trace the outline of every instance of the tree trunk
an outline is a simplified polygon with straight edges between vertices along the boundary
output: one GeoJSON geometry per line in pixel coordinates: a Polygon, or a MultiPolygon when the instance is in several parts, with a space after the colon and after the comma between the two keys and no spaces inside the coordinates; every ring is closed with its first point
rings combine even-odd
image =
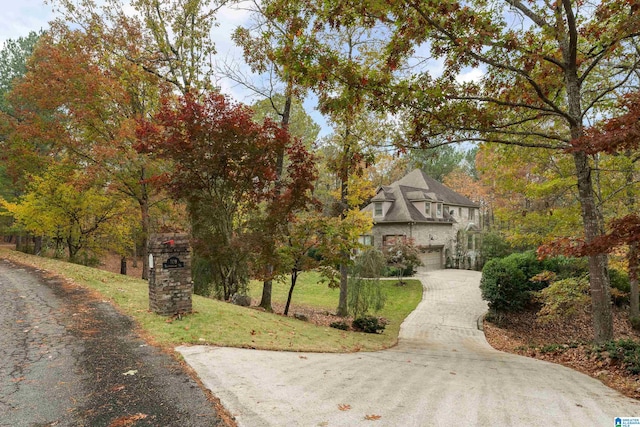
{"type": "Polygon", "coordinates": [[[123,256],[121,257],[120,266],[120,274],[123,275],[127,275],[127,260],[125,256],[123,256]]]}
{"type": "Polygon", "coordinates": [[[339,303],[337,309],[337,316],[344,317],[348,316],[347,298],[348,282],[348,269],[346,263],[342,263],[340,266],[340,286],[339,303]]]}
{"type": "Polygon", "coordinates": [[[298,271],[299,270],[293,269],[291,275],[291,285],[288,294],[288,296],[284,311],[284,316],[288,316],[289,309],[292,298],[293,291],[297,281],[298,271]]]}
{"type": "MultiPolygon", "coordinates": [[[[594,333],[595,343],[602,343],[613,339],[613,324],[610,291],[610,283],[607,268],[607,254],[598,254],[588,256],[594,333]]],[[[585,240],[588,243],[601,234],[601,229],[598,218],[598,214],[593,191],[591,175],[591,169],[588,163],[588,156],[582,152],[575,152],[574,159],[576,170],[579,198],[581,206],[585,240]]]]}
{"type": "Polygon", "coordinates": [[[41,236],[38,236],[34,237],[34,254],[36,255],[40,255],[42,250],[43,237],[41,236]]]}
{"type": "Polygon", "coordinates": [[[137,246],[137,242],[133,247],[133,255],[132,264],[133,268],[137,268],[138,266],[138,261],[137,263],[138,257],[137,246]]]}
{"type": "Polygon", "coordinates": [[[635,318],[640,317],[640,296],[638,278],[638,258],[639,254],[637,242],[635,242],[630,245],[628,253],[628,266],[630,282],[630,307],[629,314],[630,318],[635,318]]]}
{"type": "MultiPolygon", "coordinates": [[[[594,333],[594,339],[596,343],[603,343],[613,339],[613,323],[610,293],[610,282],[607,267],[608,258],[605,253],[588,256],[594,333]]],[[[568,120],[570,135],[573,140],[579,139],[584,135],[583,120],[581,83],[578,74],[578,62],[577,27],[569,25],[567,29],[568,33],[558,39],[563,58],[565,64],[564,73],[568,111],[568,120]]],[[[600,212],[596,204],[593,183],[592,169],[589,163],[589,159],[586,153],[578,151],[573,154],[576,173],[578,192],[578,197],[581,207],[585,242],[589,243],[595,238],[603,234],[600,212]]],[[[572,14],[570,2],[564,0],[562,3],[568,16],[572,14]]]]}
{"type": "MultiPolygon", "coordinates": [[[[273,312],[272,303],[272,280],[270,279],[263,282],[263,288],[260,305],[258,305],[268,312],[273,312]]],[[[286,91],[285,98],[285,103],[282,115],[281,116],[281,125],[287,128],[290,120],[290,115],[292,100],[292,82],[289,80],[286,91]]],[[[278,154],[276,161],[276,183],[277,191],[280,192],[280,186],[279,182],[282,176],[284,169],[284,158],[285,152],[283,148],[278,154]]],[[[273,271],[273,266],[269,264],[268,269],[271,274],[273,271]]]]}
{"type": "Polygon", "coordinates": [[[263,286],[261,300],[259,306],[263,308],[266,312],[273,312],[272,303],[271,304],[272,298],[272,279],[263,281],[263,286]]]}
{"type": "MultiPolygon", "coordinates": [[[[627,256],[629,277],[630,281],[630,301],[629,318],[631,319],[640,317],[640,296],[638,280],[638,245],[636,241],[629,245],[627,256]]],[[[625,175],[627,199],[627,207],[630,214],[636,212],[636,200],[633,188],[634,181],[633,172],[633,162],[631,161],[632,155],[631,151],[627,150],[625,154],[630,163],[629,168],[625,171],[625,175]]]]}
{"type": "MultiPolygon", "coordinates": [[[[139,201],[141,216],[142,246],[142,271],[141,278],[147,280],[148,278],[149,271],[148,250],[148,242],[150,230],[150,213],[148,193],[146,184],[142,183],[142,192],[139,201]]],[[[142,169],[141,178],[145,178],[144,168],[142,169]]]]}

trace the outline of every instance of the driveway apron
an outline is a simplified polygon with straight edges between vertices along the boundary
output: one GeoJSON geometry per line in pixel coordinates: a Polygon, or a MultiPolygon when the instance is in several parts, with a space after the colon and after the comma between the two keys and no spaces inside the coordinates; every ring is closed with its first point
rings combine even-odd
{"type": "Polygon", "coordinates": [[[614,417],[640,416],[640,402],[625,397],[594,379],[563,366],[498,351],[489,346],[478,326],[479,319],[488,307],[481,299],[479,287],[480,273],[466,270],[440,270],[417,275],[425,287],[422,301],[402,325],[398,346],[380,352],[342,354],[295,353],[201,346],[182,346],[177,349],[197,372],[203,382],[235,417],[240,426],[570,426],[614,426],[614,417]]]}

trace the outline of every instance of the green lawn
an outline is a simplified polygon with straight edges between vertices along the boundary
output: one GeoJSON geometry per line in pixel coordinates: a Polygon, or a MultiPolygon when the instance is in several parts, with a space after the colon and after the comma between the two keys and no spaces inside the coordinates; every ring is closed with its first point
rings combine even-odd
{"type": "MultiPolygon", "coordinates": [[[[33,266],[68,279],[77,284],[97,291],[105,298],[114,302],[122,312],[134,318],[145,332],[159,345],[170,347],[186,343],[279,350],[330,352],[370,351],[390,347],[396,343],[400,324],[419,302],[422,295],[422,287],[419,281],[409,280],[406,286],[398,287],[391,281],[383,281],[388,296],[386,306],[378,315],[387,318],[390,322],[383,334],[368,334],[343,331],[331,328],[316,326],[307,322],[242,307],[194,295],[193,302],[194,313],[180,320],[171,321],[148,310],[148,287],[146,281],[61,261],[24,254],[0,247],[0,257],[33,266]]],[[[295,311],[296,304],[303,304],[333,312],[337,306],[338,292],[318,283],[316,273],[306,273],[301,276],[294,292],[291,312],[295,311]]],[[[273,300],[285,302],[288,285],[275,283],[274,287],[273,300]]],[[[261,291],[260,284],[252,282],[251,295],[258,299],[261,291]]]]}

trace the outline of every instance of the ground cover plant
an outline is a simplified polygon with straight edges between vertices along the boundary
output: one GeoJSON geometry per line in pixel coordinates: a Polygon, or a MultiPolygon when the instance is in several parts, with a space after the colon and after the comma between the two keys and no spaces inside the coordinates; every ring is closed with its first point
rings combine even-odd
{"type": "MultiPolygon", "coordinates": [[[[0,247],[0,257],[15,262],[25,264],[64,278],[66,283],[86,287],[98,293],[102,299],[111,301],[124,313],[136,320],[146,335],[157,344],[168,347],[186,343],[280,350],[332,352],[371,351],[390,347],[396,343],[400,324],[419,302],[422,294],[422,288],[418,281],[397,290],[407,291],[407,298],[396,298],[390,295],[388,303],[381,315],[388,319],[390,323],[384,334],[368,334],[343,331],[274,314],[246,308],[194,295],[193,300],[194,314],[179,319],[165,318],[148,311],[148,286],[146,281],[58,260],[34,256],[0,247]]],[[[329,289],[324,285],[301,285],[297,298],[313,307],[336,307],[337,292],[329,289]]],[[[275,286],[274,294],[281,295],[279,286],[275,286]]]]}

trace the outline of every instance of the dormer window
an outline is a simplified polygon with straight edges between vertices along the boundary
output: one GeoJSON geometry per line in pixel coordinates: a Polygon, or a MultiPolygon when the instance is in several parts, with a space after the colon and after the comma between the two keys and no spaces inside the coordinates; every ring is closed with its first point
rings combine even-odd
{"type": "Polygon", "coordinates": [[[382,217],[383,215],[383,206],[382,202],[375,202],[374,205],[374,216],[377,217],[382,217]]]}
{"type": "Polygon", "coordinates": [[[425,215],[426,217],[430,217],[431,215],[431,202],[425,202],[425,215]]]}
{"type": "Polygon", "coordinates": [[[439,218],[441,218],[443,214],[443,204],[441,203],[437,203],[436,206],[436,216],[439,218]]]}

